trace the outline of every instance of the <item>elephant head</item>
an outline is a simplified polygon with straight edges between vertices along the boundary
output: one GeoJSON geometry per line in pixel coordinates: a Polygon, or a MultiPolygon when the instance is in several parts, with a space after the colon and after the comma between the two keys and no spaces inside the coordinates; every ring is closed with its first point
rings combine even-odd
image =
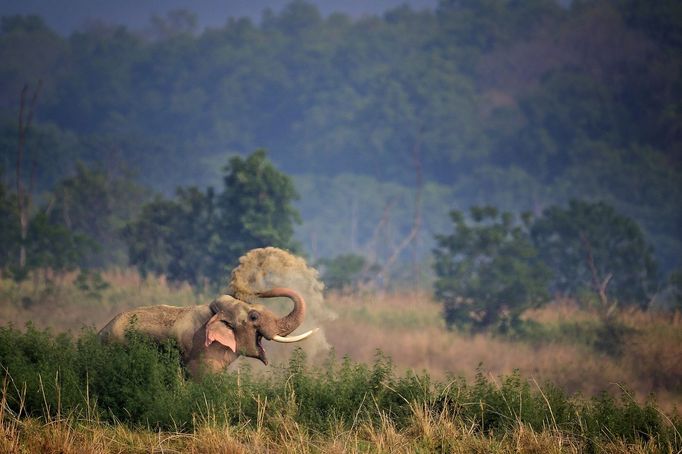
{"type": "Polygon", "coordinates": [[[229,349],[236,354],[257,358],[267,365],[267,358],[261,343],[262,338],[279,342],[296,342],[304,339],[317,330],[312,330],[298,336],[286,337],[300,325],[305,317],[306,305],[302,296],[296,291],[286,288],[275,288],[268,291],[255,294],[261,298],[282,297],[289,297],[295,303],[292,311],[284,317],[280,317],[259,304],[250,304],[227,295],[223,295],[214,300],[209,306],[213,314],[205,326],[205,339],[204,346],[207,348],[216,342],[229,349]]]}

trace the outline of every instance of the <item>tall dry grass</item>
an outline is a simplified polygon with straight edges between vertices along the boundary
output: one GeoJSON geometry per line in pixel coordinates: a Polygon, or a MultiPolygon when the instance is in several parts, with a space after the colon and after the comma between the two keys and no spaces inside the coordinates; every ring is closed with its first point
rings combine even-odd
{"type": "MultiPolygon", "coordinates": [[[[328,299],[329,304],[340,316],[327,325],[328,339],[339,355],[347,355],[358,361],[370,362],[378,348],[392,357],[399,369],[427,370],[432,376],[442,378],[450,374],[473,378],[479,366],[492,377],[507,374],[517,369],[526,377],[552,382],[569,392],[591,396],[603,391],[619,391],[621,384],[626,384],[642,400],[654,392],[660,405],[669,410],[682,407],[682,318],[680,314],[648,312],[632,309],[623,311],[618,317],[619,322],[635,330],[617,357],[593,350],[579,339],[542,342],[511,341],[507,338],[486,334],[471,335],[446,329],[441,316],[441,306],[424,293],[401,293],[359,297],[347,296],[333,296],[328,299]]],[[[597,323],[598,314],[582,309],[571,301],[562,301],[530,312],[525,317],[547,326],[597,323]]]]}
{"type": "Polygon", "coordinates": [[[253,424],[230,426],[216,423],[210,412],[200,416],[201,420],[191,432],[173,431],[155,431],[148,428],[133,428],[120,422],[104,423],[95,417],[95,408],[91,408],[86,415],[79,413],[59,414],[43,418],[27,417],[10,409],[4,388],[0,400],[0,453],[78,454],[83,453],[213,453],[237,454],[257,452],[294,453],[405,453],[428,452],[469,453],[558,453],[606,452],[615,454],[636,453],[673,453],[675,448],[672,444],[660,446],[654,440],[630,442],[607,439],[586,441],[551,424],[541,430],[536,430],[520,421],[503,434],[486,433],[476,429],[476,421],[466,420],[453,415],[446,409],[437,412],[413,403],[408,425],[398,428],[388,414],[380,412],[378,425],[362,422],[350,427],[339,425],[324,433],[313,432],[286,414],[268,414],[266,402],[259,401],[258,420],[253,424]]]}
{"type": "Polygon", "coordinates": [[[114,269],[102,273],[102,277],[107,287],[97,291],[82,290],[76,287],[75,283],[78,272],[65,273],[56,280],[46,281],[42,273],[19,283],[9,279],[0,279],[0,323],[22,326],[29,322],[39,328],[49,328],[55,332],[78,331],[84,326],[100,328],[114,316],[122,311],[136,307],[161,304],[183,306],[209,302],[211,297],[197,292],[187,284],[175,285],[168,283],[164,277],[149,276],[144,278],[133,269],[114,269]]]}

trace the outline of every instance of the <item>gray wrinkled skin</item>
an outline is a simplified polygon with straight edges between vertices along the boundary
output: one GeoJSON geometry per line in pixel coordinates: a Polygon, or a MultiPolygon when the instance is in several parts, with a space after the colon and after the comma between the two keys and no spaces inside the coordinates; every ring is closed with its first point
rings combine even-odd
{"type": "Polygon", "coordinates": [[[286,336],[302,323],[305,313],[305,303],[298,293],[290,289],[278,288],[257,295],[265,298],[282,296],[289,297],[294,303],[294,308],[291,313],[281,318],[260,304],[249,304],[227,295],[221,295],[209,304],[190,307],[178,307],[163,305],[143,307],[120,313],[99,331],[99,336],[105,342],[115,341],[125,342],[125,332],[131,328],[160,342],[170,339],[175,340],[182,354],[182,360],[194,378],[206,372],[220,372],[241,355],[257,358],[267,365],[265,353],[260,344],[261,337],[270,340],[276,335],[286,336]],[[206,345],[206,337],[207,323],[214,317],[233,332],[236,343],[236,352],[216,341],[206,345]]]}

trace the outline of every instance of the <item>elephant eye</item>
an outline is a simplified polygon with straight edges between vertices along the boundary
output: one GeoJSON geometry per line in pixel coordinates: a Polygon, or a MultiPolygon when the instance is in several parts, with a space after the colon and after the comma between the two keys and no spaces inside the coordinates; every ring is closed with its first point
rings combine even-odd
{"type": "Polygon", "coordinates": [[[249,314],[249,318],[251,321],[255,321],[259,319],[260,314],[259,313],[255,311],[251,311],[249,314]]]}

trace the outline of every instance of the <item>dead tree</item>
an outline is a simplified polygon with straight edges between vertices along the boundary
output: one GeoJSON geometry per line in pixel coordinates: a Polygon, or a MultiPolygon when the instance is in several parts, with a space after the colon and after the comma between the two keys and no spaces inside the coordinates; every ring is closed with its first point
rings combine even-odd
{"type": "Polygon", "coordinates": [[[377,251],[380,235],[385,232],[390,220],[390,215],[391,211],[398,201],[395,197],[391,197],[385,205],[380,219],[374,229],[371,237],[365,248],[368,251],[366,256],[367,262],[361,274],[366,275],[369,271],[370,267],[377,262],[378,255],[377,251]]]}
{"type": "Polygon", "coordinates": [[[25,242],[28,234],[29,222],[29,217],[32,200],[32,195],[34,188],[37,163],[35,159],[31,159],[31,169],[29,175],[28,189],[23,183],[22,167],[26,150],[26,137],[32,123],[36,102],[42,86],[42,80],[40,80],[36,89],[32,96],[28,110],[26,113],[26,98],[28,90],[28,84],[25,84],[21,91],[18,121],[18,140],[16,170],[16,183],[17,205],[20,227],[21,242],[19,256],[19,268],[22,269],[26,266],[26,253],[25,242]]]}
{"type": "Polygon", "coordinates": [[[608,273],[602,278],[600,277],[594,261],[591,244],[584,232],[580,232],[580,238],[581,242],[586,252],[586,261],[591,274],[592,282],[592,286],[599,298],[600,304],[600,308],[599,312],[602,319],[606,321],[610,319],[614,314],[617,305],[617,301],[611,302],[609,300],[606,291],[609,283],[613,276],[613,273],[608,273]]]}
{"type": "MultiPolygon", "coordinates": [[[[375,279],[381,278],[385,287],[388,282],[389,274],[392,267],[402,252],[412,243],[416,243],[421,228],[422,218],[421,206],[423,185],[421,156],[420,149],[420,141],[418,137],[413,146],[412,151],[412,161],[415,172],[415,190],[414,213],[412,227],[410,231],[400,243],[393,250],[377,274],[375,279]]],[[[416,250],[413,254],[413,267],[416,268],[416,250]]]]}

